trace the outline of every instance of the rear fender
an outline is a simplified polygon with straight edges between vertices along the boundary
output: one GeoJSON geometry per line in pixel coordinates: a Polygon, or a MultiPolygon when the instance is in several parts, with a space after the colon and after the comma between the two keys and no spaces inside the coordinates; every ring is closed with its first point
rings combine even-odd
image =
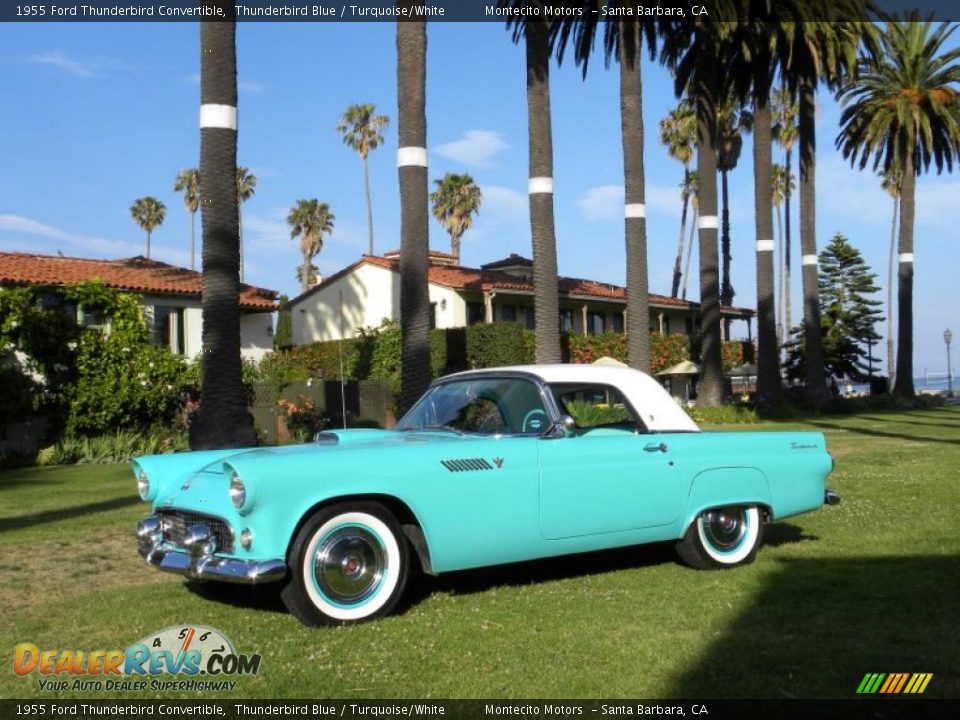
{"type": "Polygon", "coordinates": [[[765,475],[756,468],[746,467],[729,467],[709,470],[698,474],[693,480],[687,505],[687,510],[681,530],[681,536],[694,520],[704,511],[713,508],[732,505],[760,505],[765,510],[771,506],[771,495],[768,481],[765,475]]]}

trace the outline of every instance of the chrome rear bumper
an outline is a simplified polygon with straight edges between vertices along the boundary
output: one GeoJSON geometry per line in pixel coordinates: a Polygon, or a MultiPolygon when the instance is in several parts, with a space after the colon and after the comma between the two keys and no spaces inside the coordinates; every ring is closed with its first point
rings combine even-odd
{"type": "Polygon", "coordinates": [[[140,520],[136,532],[139,553],[147,563],[156,566],[161,570],[203,580],[217,580],[243,584],[256,584],[281,580],[285,577],[287,569],[284,560],[248,561],[215,556],[217,549],[214,534],[207,525],[194,525],[187,532],[184,542],[184,549],[163,549],[161,521],[156,515],[140,520]]]}
{"type": "Polygon", "coordinates": [[[829,505],[837,505],[841,502],[841,498],[835,491],[831,490],[825,490],[824,504],[829,505]]]}

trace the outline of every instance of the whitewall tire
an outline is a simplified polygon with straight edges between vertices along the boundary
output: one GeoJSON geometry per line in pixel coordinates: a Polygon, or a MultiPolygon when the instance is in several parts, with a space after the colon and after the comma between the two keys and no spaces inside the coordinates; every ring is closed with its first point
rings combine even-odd
{"type": "Polygon", "coordinates": [[[706,510],[700,514],[689,527],[684,537],[677,545],[677,551],[683,561],[697,569],[727,568],[748,563],[753,560],[762,541],[763,519],[759,509],[755,506],[728,506],[706,510]]]}

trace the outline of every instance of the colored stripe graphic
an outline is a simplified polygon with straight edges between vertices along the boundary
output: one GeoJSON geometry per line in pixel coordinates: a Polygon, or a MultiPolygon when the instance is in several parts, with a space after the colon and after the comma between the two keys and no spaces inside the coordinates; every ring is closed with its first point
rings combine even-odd
{"type": "Polygon", "coordinates": [[[856,694],[922,694],[932,678],[932,673],[866,673],[863,677],[856,690],[856,694]]]}

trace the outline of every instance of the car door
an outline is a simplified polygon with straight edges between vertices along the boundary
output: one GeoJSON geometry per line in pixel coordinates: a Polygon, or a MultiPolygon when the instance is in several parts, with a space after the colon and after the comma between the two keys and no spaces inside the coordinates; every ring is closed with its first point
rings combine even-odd
{"type": "Polygon", "coordinates": [[[678,518],[682,504],[682,494],[668,436],[639,432],[636,413],[613,387],[592,385],[565,385],[551,387],[561,412],[569,413],[576,423],[563,437],[541,438],[538,443],[540,470],[540,528],[543,536],[551,540],[669,525],[678,518]]]}

